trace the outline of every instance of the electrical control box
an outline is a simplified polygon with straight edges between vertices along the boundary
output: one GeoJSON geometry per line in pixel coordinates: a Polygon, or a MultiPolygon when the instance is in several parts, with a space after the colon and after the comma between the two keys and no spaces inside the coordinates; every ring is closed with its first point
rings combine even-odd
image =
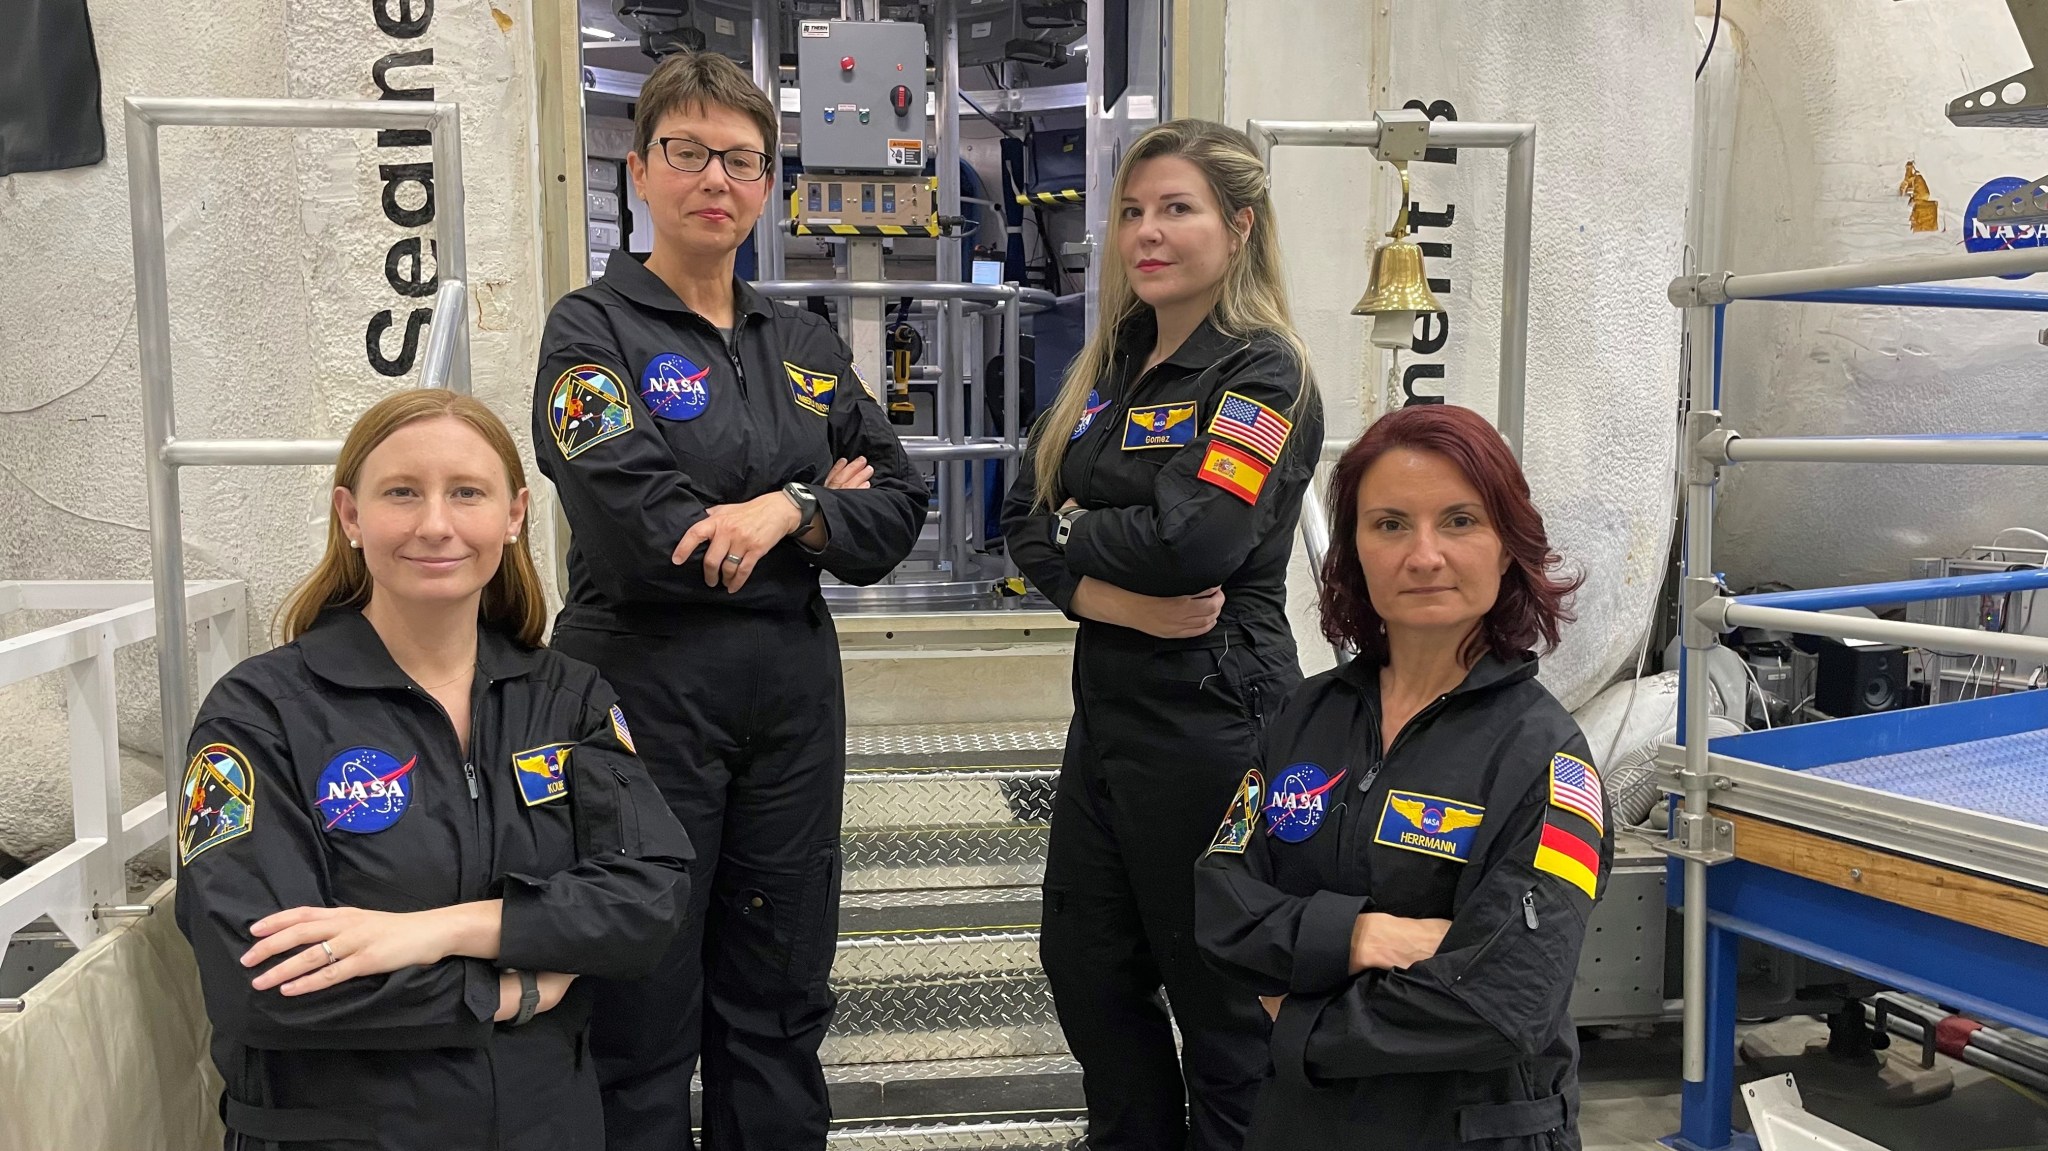
{"type": "Polygon", "coordinates": [[[797,196],[793,220],[807,226],[851,225],[868,226],[891,225],[922,229],[929,225],[934,208],[934,195],[928,187],[930,178],[923,176],[893,180],[859,176],[816,176],[806,173],[797,180],[797,196]]]}
{"type": "Polygon", "coordinates": [[[799,22],[798,81],[802,95],[800,153],[805,170],[915,174],[923,172],[926,159],[925,131],[927,122],[926,44],[924,27],[908,22],[804,21],[799,22]]]}

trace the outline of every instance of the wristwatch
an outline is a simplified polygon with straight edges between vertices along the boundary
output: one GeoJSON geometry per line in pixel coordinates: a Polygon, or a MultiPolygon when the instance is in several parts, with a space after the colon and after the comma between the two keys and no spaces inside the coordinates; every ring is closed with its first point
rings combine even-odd
{"type": "Polygon", "coordinates": [[[808,485],[800,482],[790,482],[781,489],[783,494],[792,501],[800,513],[800,525],[790,534],[800,536],[810,531],[816,521],[820,506],[817,498],[808,485]]]}
{"type": "Polygon", "coordinates": [[[1071,507],[1057,513],[1057,523],[1054,529],[1053,542],[1058,549],[1065,550],[1075,523],[1087,509],[1079,507],[1071,507]]]}
{"type": "Polygon", "coordinates": [[[526,970],[518,970],[518,974],[521,986],[521,995],[518,1013],[510,1024],[515,1027],[528,1024],[537,1012],[540,1000],[540,994],[536,973],[526,970]]]}

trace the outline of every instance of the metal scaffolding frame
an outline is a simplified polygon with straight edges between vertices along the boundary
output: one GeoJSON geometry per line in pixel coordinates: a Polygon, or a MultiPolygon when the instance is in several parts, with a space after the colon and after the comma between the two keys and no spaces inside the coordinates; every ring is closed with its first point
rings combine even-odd
{"type": "MultiPolygon", "coordinates": [[[[1827,437],[1745,437],[1721,425],[1721,336],[1727,303],[1739,300],[1865,304],[2048,312],[2048,293],[1931,286],[1924,282],[2048,271],[2048,247],[1981,255],[1916,257],[1758,274],[1685,275],[1672,280],[1668,294],[1673,305],[1692,310],[1681,395],[1686,414],[1680,451],[1684,483],[1680,713],[1677,744],[1660,759],[1671,771],[1665,786],[1681,798],[1664,851],[1684,863],[1683,1124],[1677,1143],[1688,1148],[1715,1149],[1729,1144],[1729,1099],[1733,1089],[1733,1035],[1707,1035],[1708,1022],[1730,1009],[1709,986],[1710,960],[1718,971],[1734,960],[1729,930],[1709,925],[1707,868],[1733,858],[1729,825],[1709,812],[1717,790],[1740,786],[1737,799],[1770,793],[1795,804],[1841,807],[1828,815],[1837,833],[1869,841],[1874,830],[1852,806],[1826,803],[1825,781],[1800,779],[1794,772],[1742,764],[1708,751],[1709,683],[1693,662],[1719,643],[1720,633],[1744,626],[2048,662],[2048,639],[1824,613],[1833,608],[1918,601],[2048,586],[2048,574],[2028,571],[1731,597],[1713,574],[1712,529],[1720,469],[1733,463],[1786,461],[2048,465],[2048,437],[2041,433],[1827,437]]],[[[1940,816],[1943,809],[1913,800],[1878,817],[1890,834],[1940,816]]],[[[1925,845],[1940,838],[1922,834],[1912,841],[1925,845]]]]}
{"type": "MultiPolygon", "coordinates": [[[[125,102],[128,170],[150,524],[166,798],[180,794],[188,733],[196,707],[192,697],[179,469],[183,467],[330,464],[339,456],[340,440],[180,440],[176,428],[159,132],[165,126],[378,129],[426,129],[431,133],[434,170],[436,269],[440,283],[419,386],[469,391],[469,336],[466,318],[466,257],[459,105],[449,102],[129,97],[125,102]]],[[[176,803],[166,802],[175,835],[176,803]]]]}

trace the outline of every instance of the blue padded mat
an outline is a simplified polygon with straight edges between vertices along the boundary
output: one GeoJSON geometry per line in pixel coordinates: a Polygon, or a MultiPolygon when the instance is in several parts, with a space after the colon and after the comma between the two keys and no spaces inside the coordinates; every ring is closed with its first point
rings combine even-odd
{"type": "Polygon", "coordinates": [[[1809,768],[1805,773],[1907,797],[2048,827],[2048,732],[2039,730],[1809,768]]]}

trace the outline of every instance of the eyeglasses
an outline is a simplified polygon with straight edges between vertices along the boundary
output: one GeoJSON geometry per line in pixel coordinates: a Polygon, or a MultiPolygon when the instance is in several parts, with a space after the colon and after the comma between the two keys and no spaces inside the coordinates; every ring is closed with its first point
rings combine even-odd
{"type": "Polygon", "coordinates": [[[693,173],[704,171],[714,157],[719,158],[727,175],[736,180],[747,182],[758,181],[767,175],[772,158],[767,153],[750,149],[714,149],[692,139],[678,137],[659,138],[653,142],[660,147],[669,165],[680,171],[693,173]]]}

